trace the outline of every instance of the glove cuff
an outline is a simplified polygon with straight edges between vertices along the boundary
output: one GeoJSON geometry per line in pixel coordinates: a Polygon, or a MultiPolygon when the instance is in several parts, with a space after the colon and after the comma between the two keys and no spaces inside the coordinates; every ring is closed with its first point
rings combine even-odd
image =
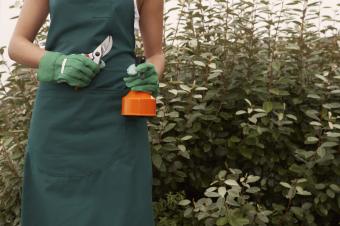
{"type": "Polygon", "coordinates": [[[56,77],[55,68],[56,70],[56,63],[57,59],[63,55],[62,53],[50,51],[45,51],[45,52],[42,58],[40,59],[37,74],[37,79],[40,81],[44,81],[48,82],[50,81],[54,81],[56,77]]]}

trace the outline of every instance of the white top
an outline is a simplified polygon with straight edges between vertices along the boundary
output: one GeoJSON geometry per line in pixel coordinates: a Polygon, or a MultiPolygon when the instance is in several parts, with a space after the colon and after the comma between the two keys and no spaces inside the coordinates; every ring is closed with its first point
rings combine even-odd
{"type": "Polygon", "coordinates": [[[137,0],[134,0],[134,12],[135,12],[134,16],[135,14],[134,19],[134,28],[135,32],[138,32],[139,30],[139,13],[137,5],[137,0]]]}

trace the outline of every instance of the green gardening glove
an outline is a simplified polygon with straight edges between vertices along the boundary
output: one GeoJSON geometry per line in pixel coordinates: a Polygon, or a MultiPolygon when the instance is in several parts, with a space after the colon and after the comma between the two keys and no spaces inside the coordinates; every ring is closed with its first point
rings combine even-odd
{"type": "Polygon", "coordinates": [[[158,75],[155,69],[154,64],[146,62],[144,63],[138,64],[136,67],[135,64],[131,64],[127,69],[127,75],[123,79],[125,82],[126,86],[131,88],[131,90],[134,90],[147,92],[151,93],[152,96],[157,97],[159,92],[159,80],[158,75]]]}
{"type": "Polygon", "coordinates": [[[91,81],[93,77],[97,74],[104,65],[103,63],[99,65],[94,62],[83,54],[74,54],[66,55],[62,53],[58,52],[49,51],[45,51],[44,55],[41,59],[39,63],[37,74],[37,78],[39,81],[60,83],[65,82],[71,86],[84,87],[88,85],[91,81]]]}

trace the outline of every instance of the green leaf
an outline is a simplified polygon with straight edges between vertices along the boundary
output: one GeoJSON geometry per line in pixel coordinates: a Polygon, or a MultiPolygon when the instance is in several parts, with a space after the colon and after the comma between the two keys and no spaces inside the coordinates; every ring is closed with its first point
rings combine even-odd
{"type": "Polygon", "coordinates": [[[291,188],[291,185],[285,182],[280,182],[280,186],[281,184],[282,186],[287,188],[291,188]]]}
{"type": "Polygon", "coordinates": [[[293,187],[291,187],[288,191],[288,193],[284,196],[288,199],[293,199],[294,198],[296,193],[296,189],[293,187]]]}
{"type": "Polygon", "coordinates": [[[186,199],[182,200],[178,203],[178,204],[182,206],[186,206],[190,204],[192,202],[190,200],[186,199]]]}
{"type": "Polygon", "coordinates": [[[299,186],[296,186],[296,188],[297,194],[307,196],[312,194],[308,191],[304,190],[303,189],[303,188],[299,186]]]}
{"type": "Polygon", "coordinates": [[[243,114],[247,113],[247,112],[243,110],[240,110],[238,111],[234,114],[239,115],[243,114]]]}
{"type": "Polygon", "coordinates": [[[212,63],[208,64],[208,67],[214,69],[216,69],[216,63],[212,63]]]}
{"type": "Polygon", "coordinates": [[[308,124],[315,126],[320,126],[318,127],[322,126],[322,124],[316,121],[312,121],[308,124]]]}
{"type": "Polygon", "coordinates": [[[168,124],[167,124],[163,131],[163,134],[173,129],[176,125],[176,123],[170,123],[168,124]]]}
{"type": "Polygon", "coordinates": [[[232,186],[239,186],[239,184],[237,183],[238,182],[232,179],[228,179],[223,182],[226,184],[232,186]]]}
{"type": "Polygon", "coordinates": [[[251,106],[252,105],[249,99],[245,98],[244,100],[246,101],[249,106],[251,106]]]}
{"type": "Polygon", "coordinates": [[[266,214],[262,212],[259,213],[255,216],[261,221],[264,223],[269,223],[269,220],[266,214]]]}
{"type": "Polygon", "coordinates": [[[339,186],[335,184],[330,184],[332,185],[329,185],[331,189],[338,193],[340,192],[340,187],[339,186]]]}
{"type": "Polygon", "coordinates": [[[209,216],[210,215],[206,212],[200,212],[197,214],[197,218],[199,221],[209,216]]]}
{"type": "Polygon", "coordinates": [[[176,138],[175,137],[171,137],[169,136],[162,139],[163,142],[172,142],[170,143],[175,142],[176,142],[176,138]]]}
{"type": "MultiPolygon", "coordinates": [[[[255,108],[254,111],[256,112],[265,113],[267,112],[261,108],[255,108]]],[[[264,114],[266,115],[268,114],[264,114]]]]}
{"type": "Polygon", "coordinates": [[[294,120],[297,121],[297,117],[295,116],[296,115],[290,114],[285,115],[289,118],[294,120]]]}
{"type": "Polygon", "coordinates": [[[302,183],[307,182],[307,179],[305,178],[299,178],[301,179],[297,179],[296,182],[297,183],[302,183]]]}
{"type": "Polygon", "coordinates": [[[186,149],[185,145],[180,145],[176,146],[178,147],[180,151],[186,151],[186,149]]]}
{"type": "Polygon", "coordinates": [[[242,174],[242,171],[240,169],[236,168],[229,168],[230,172],[233,174],[237,175],[242,174]]]}
{"type": "Polygon", "coordinates": [[[183,137],[180,139],[184,141],[191,139],[193,137],[191,135],[187,135],[183,137]]]}
{"type": "Polygon", "coordinates": [[[196,87],[195,90],[198,91],[204,91],[209,89],[205,87],[204,87],[196,87]]]}
{"type": "Polygon", "coordinates": [[[178,90],[174,89],[171,89],[167,91],[175,95],[175,97],[178,93],[178,90]]]}
{"type": "Polygon", "coordinates": [[[314,110],[310,110],[312,109],[305,111],[305,114],[309,117],[318,121],[320,121],[320,120],[317,116],[317,115],[319,112],[314,110]]]}
{"type": "Polygon", "coordinates": [[[218,177],[220,180],[224,179],[227,173],[227,171],[225,170],[221,170],[220,172],[219,170],[218,177]]]}
{"type": "Polygon", "coordinates": [[[229,205],[238,207],[241,205],[233,199],[235,198],[233,197],[229,195],[228,195],[226,199],[226,203],[229,205]]]}
{"type": "Polygon", "coordinates": [[[157,169],[161,169],[161,167],[163,163],[162,157],[158,154],[154,154],[152,157],[153,164],[155,165],[157,169]]]}
{"type": "Polygon", "coordinates": [[[340,137],[340,133],[334,132],[326,132],[327,136],[330,137],[340,137]]]}
{"type": "Polygon", "coordinates": [[[299,219],[303,219],[303,209],[299,207],[292,206],[291,209],[291,210],[299,219]]]}
{"type": "Polygon", "coordinates": [[[218,190],[218,194],[223,197],[225,196],[226,192],[227,192],[225,187],[219,187],[218,190]]]}
{"type": "Polygon", "coordinates": [[[340,103],[335,102],[333,103],[327,103],[322,105],[324,108],[329,109],[340,108],[340,103]]]}
{"type": "Polygon", "coordinates": [[[204,193],[204,195],[211,198],[217,197],[221,196],[216,192],[210,192],[208,191],[204,193]]]}
{"type": "Polygon", "coordinates": [[[273,107],[272,102],[264,102],[263,105],[263,109],[268,113],[272,111],[273,107]]]}
{"type": "Polygon", "coordinates": [[[321,147],[333,147],[338,145],[338,143],[337,142],[333,142],[330,141],[322,143],[321,147]]]}
{"type": "Polygon", "coordinates": [[[179,86],[181,89],[186,91],[190,93],[191,92],[191,88],[189,86],[182,84],[179,85],[179,86]]]}
{"type": "Polygon", "coordinates": [[[322,183],[319,183],[314,185],[317,190],[321,190],[327,187],[326,186],[326,185],[322,183]]]}
{"type": "Polygon", "coordinates": [[[252,159],[253,152],[252,152],[251,148],[242,146],[239,150],[239,151],[242,155],[243,156],[248,159],[252,159]]]}
{"type": "Polygon", "coordinates": [[[329,189],[328,190],[327,188],[326,193],[330,198],[334,198],[335,196],[335,194],[333,190],[329,189]]]}
{"type": "Polygon", "coordinates": [[[246,225],[250,223],[249,220],[250,219],[235,216],[231,216],[229,219],[229,224],[232,226],[242,226],[246,225]]]}
{"type": "Polygon", "coordinates": [[[318,78],[326,83],[328,83],[328,79],[325,77],[319,74],[317,74],[313,75],[317,78],[318,78]]]}
{"type": "Polygon", "coordinates": [[[220,76],[220,73],[211,73],[208,77],[207,79],[208,81],[216,78],[220,76]]]}
{"type": "Polygon", "coordinates": [[[202,66],[200,67],[205,67],[206,66],[205,63],[204,63],[201,61],[193,61],[195,65],[202,66]]]}
{"type": "Polygon", "coordinates": [[[187,207],[189,208],[186,208],[183,214],[183,215],[185,218],[189,218],[191,215],[193,211],[193,208],[191,207],[187,207]]]}
{"type": "Polygon", "coordinates": [[[300,50],[300,48],[297,44],[293,43],[288,43],[288,46],[287,44],[286,49],[291,50],[300,50]]]}
{"type": "Polygon", "coordinates": [[[239,137],[238,139],[238,137],[233,135],[234,136],[232,136],[227,140],[234,143],[237,143],[241,141],[239,137]]]}
{"type": "Polygon", "coordinates": [[[334,94],[340,94],[340,90],[339,89],[337,90],[333,90],[329,93],[334,94]]]}
{"type": "Polygon", "coordinates": [[[320,99],[321,97],[319,95],[315,94],[308,94],[307,97],[309,98],[316,99],[320,99]]]}
{"type": "Polygon", "coordinates": [[[190,155],[188,151],[184,150],[186,151],[179,151],[179,155],[180,155],[187,159],[190,159],[190,155]]]}
{"type": "Polygon", "coordinates": [[[261,179],[260,178],[259,176],[249,175],[247,178],[246,183],[253,183],[261,179]]]}
{"type": "Polygon", "coordinates": [[[218,226],[222,226],[227,225],[228,221],[228,218],[226,217],[221,217],[217,219],[216,224],[218,226]]]}
{"type": "Polygon", "coordinates": [[[305,140],[305,144],[313,144],[318,142],[320,140],[316,137],[307,137],[306,142],[305,140]]]}
{"type": "Polygon", "coordinates": [[[326,152],[326,151],[323,147],[319,147],[317,150],[317,154],[322,158],[325,156],[326,152]]]}
{"type": "Polygon", "coordinates": [[[165,115],[170,117],[173,118],[178,118],[179,116],[179,112],[175,111],[171,111],[173,112],[167,113],[165,115]]]}
{"type": "Polygon", "coordinates": [[[290,95],[287,91],[283,90],[280,90],[276,88],[272,88],[268,90],[270,91],[269,92],[275,95],[282,96],[286,96],[290,95]]]}
{"type": "Polygon", "coordinates": [[[247,189],[246,192],[249,193],[256,193],[262,190],[258,187],[251,187],[247,189]]]}

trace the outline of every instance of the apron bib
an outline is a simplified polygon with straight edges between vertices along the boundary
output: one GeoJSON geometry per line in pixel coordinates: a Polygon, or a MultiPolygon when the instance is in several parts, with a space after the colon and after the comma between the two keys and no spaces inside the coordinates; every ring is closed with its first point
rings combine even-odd
{"type": "Polygon", "coordinates": [[[113,48],[103,59],[107,65],[94,78],[88,86],[77,90],[65,83],[40,82],[33,108],[26,149],[21,209],[21,226],[154,226],[152,203],[152,169],[147,124],[147,117],[124,116],[120,115],[122,98],[129,91],[123,80],[128,66],[135,62],[135,49],[136,3],[132,0],[101,0],[97,1],[77,0],[49,0],[51,22],[47,38],[45,49],[66,54],[91,52],[110,34],[113,39],[113,48]]]}

